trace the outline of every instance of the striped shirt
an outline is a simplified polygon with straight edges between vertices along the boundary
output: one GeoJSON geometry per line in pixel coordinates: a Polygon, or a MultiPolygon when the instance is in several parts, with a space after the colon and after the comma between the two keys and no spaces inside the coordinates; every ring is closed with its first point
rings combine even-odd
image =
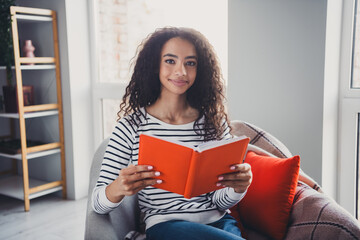
{"type": "MultiPolygon", "coordinates": [[[[161,137],[166,139],[186,142],[195,146],[203,142],[203,137],[197,134],[193,128],[194,122],[180,125],[174,125],[163,122],[147,113],[143,107],[140,111],[140,119],[135,118],[134,114],[122,118],[117,124],[110,138],[104,157],[100,173],[92,198],[93,209],[98,213],[105,214],[118,206],[121,202],[117,203],[113,203],[108,200],[105,194],[105,188],[118,177],[120,169],[127,167],[130,163],[137,165],[139,145],[139,135],[143,133],[161,137]],[[136,124],[131,123],[130,119],[136,119],[136,124]]],[[[189,199],[185,198],[181,195],[149,186],[138,192],[138,197],[140,209],[144,214],[144,220],[147,228],[161,222],[172,220],[185,220],[207,224],[218,220],[225,214],[226,210],[233,206],[241,200],[246,193],[240,194],[234,192],[233,188],[224,188],[189,199]]],[[[223,134],[223,138],[231,138],[228,125],[223,134]]]]}

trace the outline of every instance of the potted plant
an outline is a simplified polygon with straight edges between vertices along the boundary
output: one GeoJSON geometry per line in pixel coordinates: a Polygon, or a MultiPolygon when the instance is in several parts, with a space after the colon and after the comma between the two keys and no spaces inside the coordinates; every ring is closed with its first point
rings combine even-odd
{"type": "Polygon", "coordinates": [[[13,49],[13,45],[11,33],[11,24],[12,20],[11,19],[10,6],[14,6],[15,2],[14,0],[2,0],[0,3],[0,22],[2,23],[0,29],[0,57],[1,55],[0,61],[0,65],[6,65],[7,84],[11,86],[12,84],[12,75],[11,66],[12,66],[14,62],[13,49]]]}
{"type": "Polygon", "coordinates": [[[13,74],[11,68],[14,62],[13,47],[11,32],[11,24],[12,20],[11,19],[10,6],[14,6],[15,2],[14,0],[2,0],[0,3],[0,22],[2,23],[0,26],[0,65],[6,67],[6,79],[7,85],[3,86],[3,90],[5,106],[5,110],[8,111],[16,107],[16,102],[13,101],[9,102],[9,96],[15,92],[15,87],[12,81],[13,79],[13,74]],[[10,102],[10,107],[9,105],[10,102]]]}
{"type": "MultiPolygon", "coordinates": [[[[13,41],[11,31],[12,25],[12,21],[11,16],[10,7],[15,5],[15,0],[0,0],[0,23],[1,21],[0,30],[0,65],[6,67],[6,79],[7,84],[3,86],[4,103],[6,112],[18,112],[17,103],[17,96],[16,87],[13,81],[13,72],[11,68],[14,64],[14,60],[13,41]]],[[[24,96],[24,105],[29,105],[33,104],[33,86],[23,86],[24,96]]]]}

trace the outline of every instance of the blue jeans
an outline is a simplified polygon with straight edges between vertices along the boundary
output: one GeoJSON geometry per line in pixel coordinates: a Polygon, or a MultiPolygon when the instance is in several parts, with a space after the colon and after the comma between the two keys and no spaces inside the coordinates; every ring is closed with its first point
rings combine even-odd
{"type": "Polygon", "coordinates": [[[146,234],[146,240],[183,240],[191,240],[243,240],[240,230],[237,226],[237,221],[231,216],[229,214],[225,214],[221,219],[215,222],[208,224],[203,224],[180,220],[175,220],[159,223],[147,229],[146,234]]]}

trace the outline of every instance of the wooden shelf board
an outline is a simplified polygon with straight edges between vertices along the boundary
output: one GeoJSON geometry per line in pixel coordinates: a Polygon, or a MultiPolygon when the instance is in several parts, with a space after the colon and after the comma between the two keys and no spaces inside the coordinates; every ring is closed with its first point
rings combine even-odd
{"type": "Polygon", "coordinates": [[[52,104],[44,104],[36,105],[24,106],[24,108],[23,108],[25,113],[35,112],[42,111],[57,110],[58,108],[58,104],[54,103],[50,103],[52,104]]]}
{"type": "Polygon", "coordinates": [[[12,6],[11,5],[10,10],[13,15],[20,14],[28,14],[44,16],[52,16],[52,13],[55,11],[48,9],[36,8],[30,7],[12,6]]]}
{"type": "Polygon", "coordinates": [[[55,63],[55,58],[53,57],[20,57],[19,60],[21,64],[34,63],[34,64],[36,63],[51,64],[55,63]]]}
{"type": "MultiPolygon", "coordinates": [[[[57,115],[58,114],[58,110],[48,110],[46,111],[42,111],[34,112],[24,113],[24,117],[25,119],[32,118],[47,116],[57,115]]],[[[14,118],[19,119],[19,114],[17,113],[0,113],[0,117],[9,118],[14,118]]]]}
{"type": "MultiPolygon", "coordinates": [[[[21,176],[13,175],[8,177],[6,176],[0,178],[0,194],[15,198],[22,200],[24,200],[23,183],[23,179],[21,176]]],[[[35,198],[55,192],[62,190],[62,186],[57,186],[57,187],[34,193],[29,195],[30,200],[31,199],[35,198]]],[[[29,181],[29,186],[30,188],[45,184],[48,182],[30,178],[29,181]]]]}
{"type": "Polygon", "coordinates": [[[52,21],[52,17],[42,16],[32,15],[20,14],[16,14],[15,16],[17,20],[24,21],[33,21],[46,22],[50,22],[52,21]]]}
{"type": "Polygon", "coordinates": [[[40,145],[29,147],[27,147],[27,154],[33,153],[37,153],[49,150],[55,149],[59,149],[61,146],[60,142],[54,142],[52,143],[48,143],[40,145]]]}
{"type": "MultiPolygon", "coordinates": [[[[59,153],[61,152],[60,148],[56,148],[58,149],[53,149],[37,152],[27,154],[27,160],[37,158],[54,154],[59,153]]],[[[21,160],[22,158],[22,157],[21,153],[17,154],[13,154],[1,153],[0,151],[0,157],[10,158],[12,159],[21,160]]]]}

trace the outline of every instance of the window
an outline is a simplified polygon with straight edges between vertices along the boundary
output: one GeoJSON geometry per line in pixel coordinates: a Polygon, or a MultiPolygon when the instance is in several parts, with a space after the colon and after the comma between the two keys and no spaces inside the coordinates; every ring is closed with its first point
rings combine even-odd
{"type": "MultiPolygon", "coordinates": [[[[354,6],[354,24],[353,37],[352,60],[352,65],[351,72],[352,70],[351,79],[351,89],[360,89],[360,5],[358,0],[356,0],[354,6]]],[[[360,179],[359,164],[360,164],[359,160],[360,143],[359,134],[360,128],[359,130],[360,124],[360,109],[356,109],[355,126],[355,147],[356,169],[356,218],[360,219],[359,218],[360,208],[360,185],[359,183],[360,179]]]]}
{"type": "Polygon", "coordinates": [[[338,196],[339,203],[359,220],[360,208],[359,159],[359,150],[360,106],[360,14],[360,5],[359,0],[343,1],[343,12],[341,43],[340,96],[340,100],[339,134],[340,138],[339,145],[339,161],[338,196]]]}
{"type": "Polygon", "coordinates": [[[357,203],[356,210],[356,218],[359,219],[360,213],[360,195],[359,197],[360,191],[360,166],[359,168],[360,160],[359,156],[360,152],[360,113],[358,113],[357,116],[357,129],[356,136],[356,148],[357,170],[356,169],[357,177],[357,186],[356,205],[357,203]]]}
{"type": "Polygon", "coordinates": [[[224,79],[227,79],[227,1],[219,0],[183,0],[179,1],[159,0],[93,0],[92,10],[93,20],[93,42],[92,46],[93,56],[96,56],[92,63],[94,80],[93,83],[93,92],[95,140],[96,145],[104,138],[109,136],[115,124],[120,103],[126,86],[131,75],[130,63],[135,54],[137,47],[146,36],[157,28],[166,26],[189,27],[197,29],[207,37],[214,47],[219,57],[222,68],[224,79]]]}
{"type": "Polygon", "coordinates": [[[354,88],[360,88],[360,5],[358,1],[355,2],[354,20],[354,24],[353,45],[353,49],[352,56],[353,54],[352,63],[352,76],[351,87],[354,88]]]}

